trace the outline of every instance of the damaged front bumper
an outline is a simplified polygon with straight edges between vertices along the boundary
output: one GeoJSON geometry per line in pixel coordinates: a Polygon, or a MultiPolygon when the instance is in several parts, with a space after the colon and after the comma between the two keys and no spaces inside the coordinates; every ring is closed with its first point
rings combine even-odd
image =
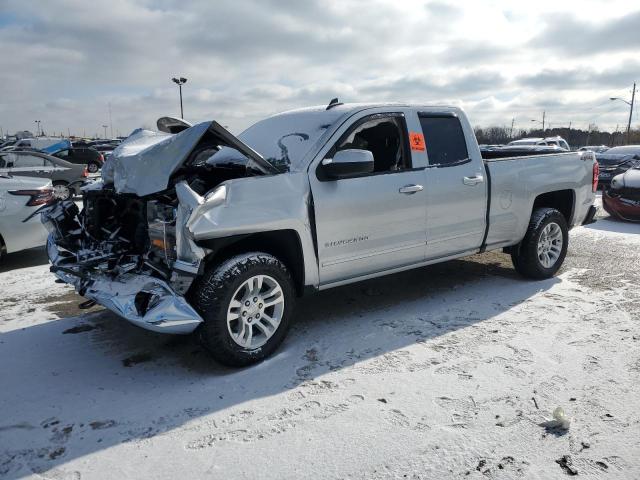
{"type": "Polygon", "coordinates": [[[175,262],[173,273],[161,277],[142,255],[123,255],[120,251],[106,249],[98,250],[78,245],[78,238],[88,235],[77,213],[77,208],[69,202],[60,202],[45,209],[42,213],[43,223],[50,232],[47,243],[47,252],[51,265],[50,269],[60,280],[73,286],[79,294],[103,306],[136,325],[152,331],[177,334],[187,334],[195,330],[204,320],[183,296],[194,278],[194,272],[184,272],[185,267],[192,266],[186,262],[175,262]],[[179,272],[178,267],[184,268],[179,272]]]}
{"type": "Polygon", "coordinates": [[[61,254],[51,234],[47,244],[47,250],[51,265],[51,270],[59,279],[74,286],[77,292],[103,306],[134,324],[145,329],[163,333],[188,334],[195,330],[203,321],[201,317],[183,296],[179,295],[163,280],[147,275],[125,273],[113,278],[106,275],[93,275],[89,278],[74,270],[61,254]]]}

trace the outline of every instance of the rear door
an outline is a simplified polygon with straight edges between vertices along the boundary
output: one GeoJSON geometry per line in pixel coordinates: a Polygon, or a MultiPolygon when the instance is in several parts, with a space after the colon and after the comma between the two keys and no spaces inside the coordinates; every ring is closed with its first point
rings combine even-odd
{"type": "Polygon", "coordinates": [[[427,242],[426,255],[428,260],[470,251],[480,247],[484,234],[486,219],[487,180],[485,176],[484,166],[478,148],[466,141],[468,137],[473,139],[473,132],[467,122],[462,123],[459,117],[453,112],[421,112],[419,116],[420,124],[424,135],[429,166],[427,170],[426,190],[427,202],[427,219],[426,226],[427,242]]]}
{"type": "Polygon", "coordinates": [[[60,158],[74,164],[78,164],[87,163],[82,161],[83,160],[76,155],[76,149],[64,149],[55,153],[53,156],[60,158]]]}
{"type": "Polygon", "coordinates": [[[363,115],[336,133],[338,140],[333,142],[329,150],[321,155],[321,159],[330,158],[338,150],[345,148],[357,148],[371,151],[374,155],[375,171],[369,175],[335,180],[323,178],[321,164],[312,164],[309,174],[313,197],[318,249],[320,283],[324,284],[346,280],[424,261],[426,236],[425,225],[425,174],[424,165],[417,169],[411,154],[404,111],[363,115]]]}

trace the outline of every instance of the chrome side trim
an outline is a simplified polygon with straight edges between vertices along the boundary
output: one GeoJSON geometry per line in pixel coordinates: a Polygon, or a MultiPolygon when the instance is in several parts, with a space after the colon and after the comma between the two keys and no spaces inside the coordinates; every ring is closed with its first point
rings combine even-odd
{"type": "Polygon", "coordinates": [[[321,263],[323,267],[326,267],[358,260],[396,252],[420,247],[425,247],[426,242],[420,242],[420,243],[387,249],[376,252],[353,256],[337,260],[330,261],[321,263]]]}
{"type": "Polygon", "coordinates": [[[335,287],[349,284],[391,274],[397,273],[438,263],[474,254],[479,253],[479,248],[474,249],[443,257],[434,258],[423,262],[410,264],[396,268],[383,270],[369,274],[354,277],[334,282],[319,285],[318,290],[324,290],[335,287]]]}

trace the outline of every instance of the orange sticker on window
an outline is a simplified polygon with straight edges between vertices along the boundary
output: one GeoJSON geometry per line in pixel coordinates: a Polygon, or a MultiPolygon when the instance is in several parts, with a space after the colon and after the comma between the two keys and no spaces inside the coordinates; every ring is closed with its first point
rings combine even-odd
{"type": "Polygon", "coordinates": [[[409,133],[411,149],[412,150],[424,151],[426,147],[425,146],[425,140],[423,134],[415,132],[411,132],[409,133]]]}

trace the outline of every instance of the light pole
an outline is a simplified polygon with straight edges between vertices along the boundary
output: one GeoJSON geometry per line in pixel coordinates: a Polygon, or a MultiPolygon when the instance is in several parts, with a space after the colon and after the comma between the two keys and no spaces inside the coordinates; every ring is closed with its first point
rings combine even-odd
{"type": "Polygon", "coordinates": [[[617,97],[610,97],[610,101],[618,100],[622,101],[630,106],[630,110],[627,128],[627,144],[630,144],[630,129],[632,118],[634,104],[636,88],[636,84],[634,81],[632,92],[631,102],[621,98],[617,97]]]}
{"type": "Polygon", "coordinates": [[[545,130],[545,125],[546,111],[543,111],[542,120],[542,121],[535,119],[531,119],[531,122],[536,122],[541,123],[542,127],[543,135],[545,130]]]}
{"type": "Polygon", "coordinates": [[[104,129],[104,138],[106,139],[107,137],[106,132],[108,125],[102,125],[102,126],[104,129]]]}
{"type": "Polygon", "coordinates": [[[184,118],[183,112],[182,91],[182,85],[186,83],[187,79],[183,77],[178,77],[180,78],[173,77],[172,80],[175,83],[179,86],[180,105],[181,113],[181,118],[184,118]]]}

